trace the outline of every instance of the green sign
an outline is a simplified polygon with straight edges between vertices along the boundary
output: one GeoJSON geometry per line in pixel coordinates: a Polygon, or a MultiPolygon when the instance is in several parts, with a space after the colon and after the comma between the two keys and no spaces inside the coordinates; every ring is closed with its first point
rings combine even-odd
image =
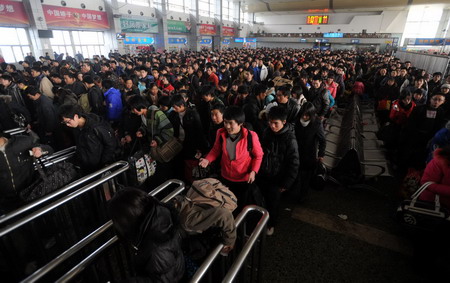
{"type": "Polygon", "coordinates": [[[144,19],[120,18],[121,32],[128,33],[158,33],[158,24],[157,19],[152,18],[144,19]]]}
{"type": "Polygon", "coordinates": [[[171,20],[167,20],[168,30],[169,33],[190,33],[191,27],[191,26],[190,22],[180,21],[171,20]]]}

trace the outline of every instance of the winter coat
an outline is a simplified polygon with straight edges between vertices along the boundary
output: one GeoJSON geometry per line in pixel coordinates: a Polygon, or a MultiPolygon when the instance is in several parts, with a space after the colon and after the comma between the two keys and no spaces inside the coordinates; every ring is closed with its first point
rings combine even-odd
{"type": "Polygon", "coordinates": [[[286,123],[280,131],[276,133],[269,128],[265,130],[261,140],[261,144],[264,151],[264,155],[262,164],[260,174],[268,179],[273,181],[279,188],[289,189],[293,184],[298,174],[299,162],[299,156],[298,147],[295,135],[294,128],[291,124],[286,123]]]}
{"type": "MultiPolygon", "coordinates": [[[[10,137],[4,149],[0,149],[0,211],[10,210],[18,200],[17,193],[26,188],[32,181],[34,171],[33,160],[30,156],[28,151],[39,145],[35,144],[32,137],[23,135],[18,135],[10,137]]],[[[40,146],[42,151],[53,152],[50,146],[40,146]]]]}
{"type": "Polygon", "coordinates": [[[358,81],[356,81],[353,86],[352,91],[353,94],[361,95],[365,93],[365,87],[363,83],[358,81]]]}
{"type": "Polygon", "coordinates": [[[115,161],[115,151],[117,146],[117,142],[112,129],[108,122],[93,113],[82,115],[86,120],[84,127],[75,129],[76,143],[76,156],[81,165],[88,171],[93,171],[98,169],[105,165],[109,164],[115,161]]]}
{"type": "Polygon", "coordinates": [[[268,68],[264,65],[261,66],[260,75],[260,81],[263,82],[267,79],[268,75],[268,68]]]}
{"type": "Polygon", "coordinates": [[[154,205],[146,215],[143,222],[140,226],[138,235],[135,239],[131,239],[134,249],[134,257],[135,269],[139,278],[134,279],[135,282],[147,282],[170,283],[179,282],[184,275],[184,268],[185,264],[181,244],[181,237],[180,232],[176,226],[177,221],[174,216],[172,211],[168,207],[161,205],[154,205]]]}
{"type": "Polygon", "coordinates": [[[309,121],[311,122],[304,128],[298,120],[297,124],[295,126],[295,134],[297,139],[299,152],[300,162],[300,170],[310,170],[316,166],[317,162],[317,157],[324,157],[325,153],[326,143],[323,126],[321,121],[317,118],[309,121]]]}
{"type": "Polygon", "coordinates": [[[297,121],[299,112],[301,107],[297,100],[293,98],[289,98],[288,102],[285,104],[281,104],[276,101],[273,102],[268,105],[267,106],[265,110],[266,113],[269,113],[270,109],[275,106],[285,107],[287,113],[287,117],[286,121],[294,125],[297,121]]]}
{"type": "Polygon", "coordinates": [[[54,94],[52,90],[53,89],[53,85],[52,83],[46,76],[42,75],[39,77],[38,78],[38,84],[40,93],[52,99],[54,98],[54,94]]]}
{"type": "Polygon", "coordinates": [[[446,158],[441,155],[442,149],[436,149],[433,160],[429,163],[426,168],[422,177],[421,182],[423,184],[427,182],[435,182],[431,185],[420,195],[419,199],[426,201],[434,202],[436,193],[440,196],[440,201],[446,208],[450,208],[450,161],[446,158]]]}
{"type": "Polygon", "coordinates": [[[36,110],[37,121],[39,125],[39,128],[42,134],[55,132],[58,126],[58,117],[57,112],[55,108],[51,99],[41,94],[40,98],[34,101],[34,105],[36,110]]]}
{"type": "Polygon", "coordinates": [[[91,108],[91,113],[98,114],[96,115],[103,116],[105,113],[105,109],[103,93],[101,89],[96,85],[95,85],[88,90],[88,96],[89,104],[91,108]]]}
{"type": "Polygon", "coordinates": [[[258,173],[262,162],[263,154],[264,154],[258,137],[256,133],[248,130],[242,127],[240,140],[236,143],[236,156],[235,160],[230,160],[228,152],[226,148],[226,140],[228,135],[226,130],[223,128],[217,131],[216,140],[212,149],[205,158],[210,162],[215,161],[220,155],[221,157],[220,165],[222,177],[233,182],[247,182],[251,171],[258,173]],[[252,140],[253,146],[251,152],[248,151],[248,134],[252,134],[252,140]]]}
{"type": "Polygon", "coordinates": [[[121,94],[119,90],[114,88],[111,88],[104,93],[104,94],[106,106],[106,116],[109,121],[117,121],[121,119],[123,106],[122,103],[121,94]]]}
{"type": "Polygon", "coordinates": [[[330,93],[333,98],[337,98],[336,97],[338,86],[339,85],[335,82],[330,83],[332,84],[325,83],[326,87],[326,88],[330,93]]]}
{"type": "Polygon", "coordinates": [[[399,100],[395,100],[397,101],[394,101],[391,108],[389,117],[391,121],[397,125],[405,125],[409,117],[413,110],[416,106],[414,102],[411,102],[411,107],[409,108],[405,108],[401,106],[401,102],[399,100]]]}
{"type": "Polygon", "coordinates": [[[174,136],[178,138],[180,135],[180,126],[184,129],[185,135],[183,142],[183,146],[182,155],[184,159],[194,159],[198,149],[201,153],[206,153],[208,146],[206,138],[203,133],[202,123],[201,123],[199,114],[196,110],[191,108],[187,108],[181,122],[179,114],[178,113],[174,114],[172,123],[174,131],[174,136]]]}
{"type": "Polygon", "coordinates": [[[147,136],[147,140],[151,142],[152,138],[156,141],[158,145],[161,145],[173,138],[174,134],[174,129],[172,123],[164,113],[164,112],[160,111],[157,106],[153,105],[148,108],[146,117],[144,117],[145,121],[143,119],[143,124],[139,129],[143,134],[147,136]],[[154,111],[154,121],[152,117],[154,111]]]}
{"type": "Polygon", "coordinates": [[[259,113],[264,109],[264,101],[259,100],[253,95],[248,95],[244,101],[243,110],[245,114],[245,121],[246,123],[250,123],[257,134],[260,135],[262,134],[265,128],[265,122],[258,118],[259,117],[259,113]]]}
{"type": "Polygon", "coordinates": [[[308,92],[304,94],[307,101],[312,103],[315,106],[317,113],[318,116],[325,116],[327,113],[330,107],[330,102],[327,89],[322,85],[317,89],[315,88],[310,88],[308,92]]]}

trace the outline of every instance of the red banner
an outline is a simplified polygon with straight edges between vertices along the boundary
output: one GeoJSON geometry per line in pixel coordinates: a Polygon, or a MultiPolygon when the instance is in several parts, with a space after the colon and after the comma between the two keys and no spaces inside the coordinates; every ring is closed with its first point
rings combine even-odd
{"type": "Polygon", "coordinates": [[[97,11],[91,10],[80,9],[46,5],[42,5],[48,27],[54,27],[74,28],[89,29],[108,29],[109,25],[106,12],[97,11]]]}
{"type": "Polygon", "coordinates": [[[22,2],[10,1],[0,0],[0,25],[4,25],[13,26],[19,25],[23,26],[25,25],[29,25],[29,22],[27,14],[25,10],[22,2]]]}
{"type": "Polygon", "coordinates": [[[235,36],[234,29],[233,27],[223,27],[222,32],[223,36],[229,36],[233,37],[235,36]]]}
{"type": "Polygon", "coordinates": [[[205,24],[201,24],[199,28],[199,34],[202,35],[216,35],[216,25],[205,24]]]}

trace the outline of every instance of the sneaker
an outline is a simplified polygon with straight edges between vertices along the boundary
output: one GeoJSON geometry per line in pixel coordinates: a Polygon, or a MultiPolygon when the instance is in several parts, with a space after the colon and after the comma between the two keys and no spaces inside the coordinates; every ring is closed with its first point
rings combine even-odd
{"type": "Polygon", "coordinates": [[[274,233],[274,227],[269,227],[271,228],[267,228],[266,235],[268,236],[272,236],[274,233]]]}

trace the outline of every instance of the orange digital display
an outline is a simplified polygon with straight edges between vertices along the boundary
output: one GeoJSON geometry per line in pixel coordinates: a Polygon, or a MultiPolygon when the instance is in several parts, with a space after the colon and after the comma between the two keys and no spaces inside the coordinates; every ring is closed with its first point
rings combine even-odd
{"type": "Polygon", "coordinates": [[[307,16],[307,24],[311,25],[315,25],[328,24],[329,17],[327,16],[329,15],[322,15],[320,16],[307,16]]]}

